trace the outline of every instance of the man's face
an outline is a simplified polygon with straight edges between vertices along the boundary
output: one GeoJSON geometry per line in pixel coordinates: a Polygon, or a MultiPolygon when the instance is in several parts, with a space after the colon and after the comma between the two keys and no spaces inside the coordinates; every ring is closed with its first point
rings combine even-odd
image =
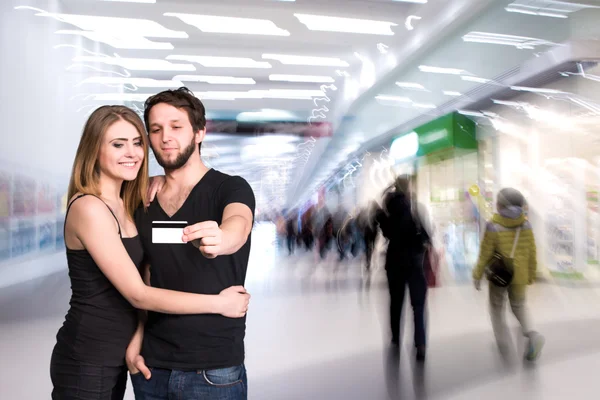
{"type": "Polygon", "coordinates": [[[149,137],[151,146],[158,163],[166,170],[175,170],[184,166],[193,155],[199,156],[198,144],[203,140],[205,134],[205,130],[194,132],[187,113],[184,109],[179,109],[163,102],[152,107],[149,114],[149,137]]]}

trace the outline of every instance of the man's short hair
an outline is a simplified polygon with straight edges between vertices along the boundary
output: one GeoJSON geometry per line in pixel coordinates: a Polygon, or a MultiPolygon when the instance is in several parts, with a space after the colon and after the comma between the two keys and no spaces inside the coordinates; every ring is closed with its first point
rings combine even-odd
{"type": "MultiPolygon", "coordinates": [[[[162,103],[168,104],[179,109],[185,109],[194,132],[204,129],[206,125],[205,108],[202,102],[186,87],[182,87],[174,90],[166,90],[148,98],[145,103],[144,118],[145,125],[148,132],[150,131],[149,114],[151,109],[156,105],[162,103]]],[[[201,142],[198,147],[201,148],[201,142]]]]}

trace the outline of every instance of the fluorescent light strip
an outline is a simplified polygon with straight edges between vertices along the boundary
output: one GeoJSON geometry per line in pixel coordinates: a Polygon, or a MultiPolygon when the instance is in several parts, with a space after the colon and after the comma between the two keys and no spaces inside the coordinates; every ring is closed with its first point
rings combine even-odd
{"type": "Polygon", "coordinates": [[[156,0],[103,0],[101,1],[112,2],[123,2],[134,3],[138,3],[155,4],[156,2],[156,0]]]}
{"type": "Polygon", "coordinates": [[[398,25],[392,22],[369,20],[337,17],[306,14],[299,14],[297,13],[293,15],[310,30],[315,31],[340,32],[347,33],[369,34],[376,35],[395,35],[391,28],[398,25]]]}
{"type": "Polygon", "coordinates": [[[461,79],[465,81],[475,82],[478,83],[487,84],[493,82],[489,79],[488,79],[472,76],[461,76],[461,79]]]}
{"type": "Polygon", "coordinates": [[[250,58],[234,57],[197,56],[177,55],[171,55],[166,58],[169,60],[186,61],[200,64],[206,67],[231,68],[256,68],[267,69],[272,67],[270,63],[266,62],[259,62],[250,58]]]}
{"type": "Polygon", "coordinates": [[[462,37],[463,41],[468,42],[493,44],[513,46],[519,49],[535,49],[536,46],[544,45],[551,46],[555,43],[542,39],[509,35],[492,33],[482,32],[470,32],[462,37]]]}
{"type": "Polygon", "coordinates": [[[437,106],[433,104],[429,103],[413,103],[413,107],[417,108],[428,109],[433,109],[437,108],[437,106]]]}
{"type": "Polygon", "coordinates": [[[195,92],[198,97],[203,99],[224,100],[249,99],[296,99],[300,100],[305,99],[311,99],[314,97],[321,97],[325,96],[324,92],[319,90],[307,90],[285,89],[270,89],[268,90],[252,90],[244,92],[240,92],[230,91],[232,92],[223,91],[195,92]]]}
{"type": "Polygon", "coordinates": [[[434,73],[444,74],[459,75],[466,72],[465,70],[452,68],[444,68],[431,66],[421,65],[419,68],[421,72],[434,73]]]}
{"type": "Polygon", "coordinates": [[[481,117],[485,117],[485,116],[482,112],[466,110],[457,110],[458,113],[464,115],[468,116],[481,117]]]}
{"type": "Polygon", "coordinates": [[[104,43],[112,47],[119,49],[162,50],[171,50],[175,48],[171,43],[159,42],[154,42],[142,36],[130,36],[118,37],[105,32],[91,31],[60,30],[54,33],[58,34],[77,35],[82,36],[94,41],[104,43]]]}
{"type": "Polygon", "coordinates": [[[59,21],[73,25],[85,31],[89,31],[100,32],[118,37],[127,37],[132,36],[137,37],[174,38],[188,38],[188,33],[181,31],[174,31],[166,28],[154,21],[146,19],[140,19],[113,17],[86,15],[64,14],[41,12],[36,16],[41,16],[54,18],[59,21]]]}
{"type": "Polygon", "coordinates": [[[456,97],[462,96],[462,93],[455,91],[443,91],[443,94],[447,96],[451,96],[456,97]]]}
{"type": "Polygon", "coordinates": [[[200,82],[212,84],[228,84],[251,85],[256,84],[255,80],[251,78],[242,77],[220,76],[193,75],[177,75],[172,79],[176,80],[188,82],[200,82]]]}
{"type": "Polygon", "coordinates": [[[399,2],[413,3],[418,4],[427,4],[428,2],[428,0],[394,0],[392,1],[399,2]]]}
{"type": "MultiPolygon", "coordinates": [[[[244,92],[234,91],[219,91],[193,92],[197,97],[203,100],[225,100],[232,101],[240,99],[280,99],[303,100],[309,100],[315,97],[322,97],[326,94],[319,90],[272,89],[268,90],[252,90],[244,92]]],[[[94,101],[128,101],[143,102],[154,94],[124,93],[107,93],[105,94],[98,94],[92,95],[94,101]]]]}
{"type": "Polygon", "coordinates": [[[573,11],[565,10],[555,9],[543,7],[527,6],[518,4],[512,4],[505,8],[505,11],[513,13],[519,13],[528,15],[539,16],[544,16],[549,17],[566,19],[569,16],[565,14],[573,11]]]}
{"type": "Polygon", "coordinates": [[[269,76],[269,80],[274,81],[300,82],[321,83],[333,83],[336,81],[332,77],[326,76],[297,75],[273,74],[269,76]]]}
{"type": "Polygon", "coordinates": [[[179,87],[184,86],[182,82],[176,79],[170,80],[158,80],[147,78],[136,78],[114,77],[91,77],[82,81],[80,84],[95,84],[118,85],[132,85],[145,88],[160,88],[179,87]]]}
{"type": "Polygon", "coordinates": [[[349,67],[348,63],[338,58],[325,57],[303,56],[294,55],[272,54],[262,54],[263,59],[277,60],[286,65],[301,65],[320,66],[343,67],[349,67]]]}
{"type": "Polygon", "coordinates": [[[290,36],[289,31],[279,28],[273,21],[264,19],[256,19],[232,17],[176,13],[166,13],[163,15],[178,18],[185,23],[195,27],[203,32],[210,33],[222,33],[252,35],[285,36],[290,36]]]}
{"type": "Polygon", "coordinates": [[[412,103],[412,100],[409,98],[400,96],[384,95],[377,95],[379,96],[375,96],[376,100],[384,101],[397,102],[408,103],[412,103]]]}
{"type": "Polygon", "coordinates": [[[118,66],[131,70],[158,71],[195,71],[196,69],[192,64],[173,64],[168,61],[159,59],[129,58],[110,57],[92,56],[77,56],[72,61],[76,63],[90,62],[95,63],[101,63],[118,66]]]}
{"type": "Polygon", "coordinates": [[[566,92],[553,89],[539,88],[535,88],[516,86],[511,86],[511,89],[517,91],[522,91],[535,93],[550,94],[566,94],[566,92]]]}
{"type": "Polygon", "coordinates": [[[93,100],[100,101],[108,102],[113,101],[121,101],[126,102],[124,101],[139,102],[145,102],[149,97],[155,95],[153,94],[126,93],[106,93],[102,94],[98,94],[92,95],[93,100]]]}
{"type": "Polygon", "coordinates": [[[418,83],[408,82],[396,82],[395,84],[399,87],[405,89],[410,89],[423,91],[427,91],[427,89],[422,85],[418,83]]]}

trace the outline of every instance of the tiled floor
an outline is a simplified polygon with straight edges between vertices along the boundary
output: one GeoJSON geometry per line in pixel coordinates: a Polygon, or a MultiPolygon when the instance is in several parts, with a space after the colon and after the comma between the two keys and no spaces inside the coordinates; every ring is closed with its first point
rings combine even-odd
{"type": "MultiPolygon", "coordinates": [[[[600,381],[596,378],[600,362],[600,292],[593,288],[567,288],[550,285],[538,285],[531,290],[529,298],[535,322],[547,338],[547,345],[539,362],[534,367],[523,363],[518,356],[523,350],[515,347],[512,361],[504,364],[495,351],[487,309],[485,292],[476,292],[469,286],[448,284],[429,292],[429,349],[427,363],[422,367],[416,366],[406,337],[400,353],[389,350],[386,315],[387,296],[384,277],[380,270],[374,273],[368,287],[357,261],[337,263],[333,254],[329,260],[319,263],[313,254],[279,255],[274,248],[269,228],[255,231],[247,288],[253,295],[246,339],[250,398],[256,400],[334,399],[363,400],[392,399],[597,399],[600,392],[600,381]]],[[[49,360],[56,332],[62,322],[70,294],[68,278],[65,270],[0,290],[0,399],[48,399],[51,387],[48,371],[49,360]]],[[[129,388],[126,399],[134,399],[129,388]]]]}

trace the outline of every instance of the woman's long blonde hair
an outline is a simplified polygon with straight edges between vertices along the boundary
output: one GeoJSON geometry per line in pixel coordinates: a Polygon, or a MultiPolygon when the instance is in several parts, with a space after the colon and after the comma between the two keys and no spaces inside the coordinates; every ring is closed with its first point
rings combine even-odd
{"type": "Polygon", "coordinates": [[[127,214],[132,218],[136,209],[141,205],[145,206],[146,202],[147,189],[149,184],[148,169],[148,140],[142,120],[134,111],[127,107],[115,105],[116,106],[103,106],[95,110],[87,121],[82,134],[75,158],[68,190],[68,200],[78,193],[100,196],[99,179],[100,170],[99,165],[99,152],[105,133],[111,125],[120,120],[128,122],[134,126],[140,134],[144,151],[144,158],[136,179],[131,181],[124,181],[121,190],[121,194],[127,214]]]}

